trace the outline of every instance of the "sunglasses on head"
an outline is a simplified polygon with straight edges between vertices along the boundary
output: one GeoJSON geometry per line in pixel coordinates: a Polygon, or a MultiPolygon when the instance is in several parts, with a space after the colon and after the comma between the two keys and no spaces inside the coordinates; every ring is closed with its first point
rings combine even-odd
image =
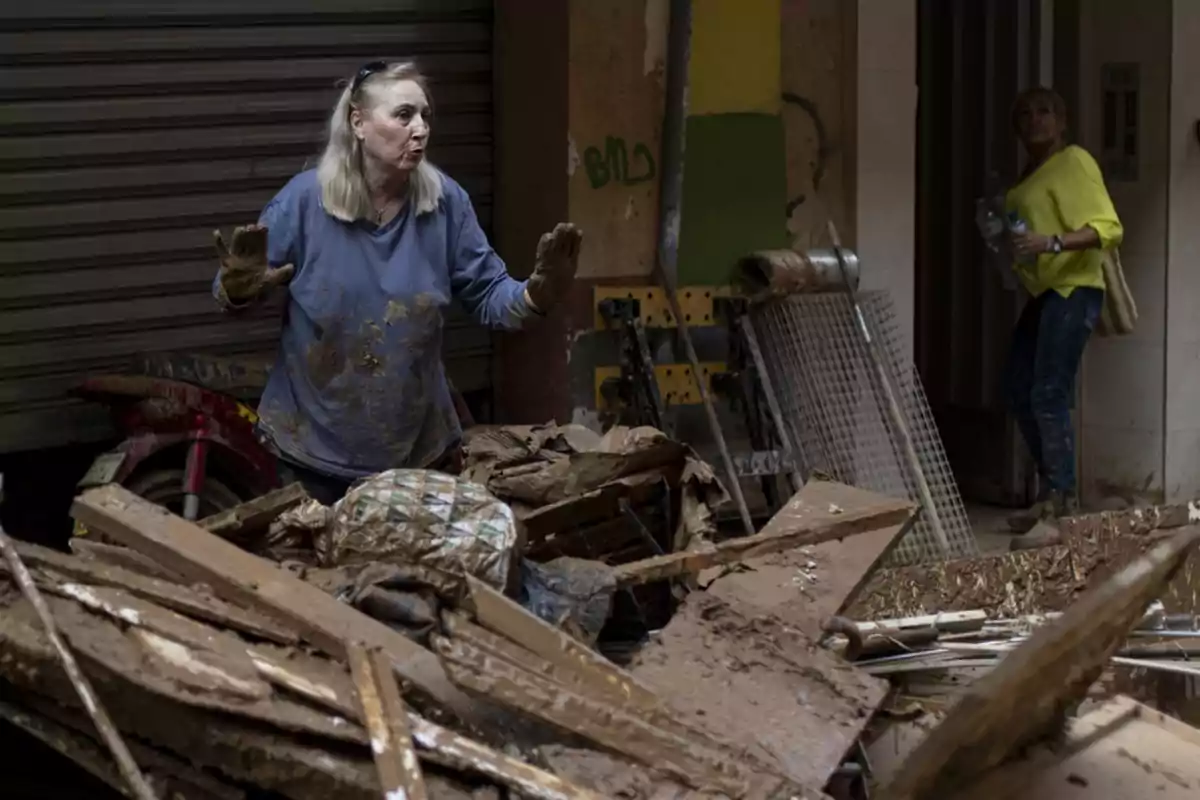
{"type": "Polygon", "coordinates": [[[387,69],[389,65],[384,61],[372,61],[360,67],[353,80],[350,88],[352,94],[357,91],[363,82],[372,75],[387,69]]]}

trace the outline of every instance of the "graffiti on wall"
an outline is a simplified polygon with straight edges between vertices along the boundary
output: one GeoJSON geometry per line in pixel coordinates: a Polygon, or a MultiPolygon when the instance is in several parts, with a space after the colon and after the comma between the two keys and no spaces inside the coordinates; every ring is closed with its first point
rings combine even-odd
{"type": "Polygon", "coordinates": [[[595,146],[588,147],[584,152],[583,161],[592,189],[599,189],[610,184],[632,186],[653,180],[656,176],[656,164],[650,149],[645,143],[639,142],[634,145],[631,151],[622,137],[606,136],[603,150],[595,146]]]}
{"type": "MultiPolygon", "coordinates": [[[[835,149],[831,141],[827,128],[816,103],[808,98],[795,93],[783,92],[782,99],[785,104],[798,108],[810,119],[816,139],[816,149],[811,162],[811,185],[814,192],[819,191],[830,159],[835,149]]],[[[807,201],[807,196],[801,192],[787,201],[786,212],[789,218],[794,211],[807,201]]]]}

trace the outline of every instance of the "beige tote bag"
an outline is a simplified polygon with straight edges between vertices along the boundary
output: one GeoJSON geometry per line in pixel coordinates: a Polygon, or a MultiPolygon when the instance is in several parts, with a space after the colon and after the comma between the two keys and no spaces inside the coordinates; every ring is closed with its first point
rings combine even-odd
{"type": "Polygon", "coordinates": [[[1103,265],[1103,273],[1106,287],[1105,300],[1097,330],[1099,334],[1104,336],[1127,335],[1133,332],[1138,318],[1137,307],[1125,278],[1118,249],[1114,248],[1104,252],[1103,265]]]}

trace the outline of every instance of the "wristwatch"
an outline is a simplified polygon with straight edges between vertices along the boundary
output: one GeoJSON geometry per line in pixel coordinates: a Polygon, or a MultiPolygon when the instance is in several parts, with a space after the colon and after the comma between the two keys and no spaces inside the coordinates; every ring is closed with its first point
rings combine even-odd
{"type": "Polygon", "coordinates": [[[1064,243],[1062,237],[1059,235],[1055,235],[1051,237],[1049,248],[1049,252],[1056,254],[1062,253],[1064,248],[1064,243]]]}

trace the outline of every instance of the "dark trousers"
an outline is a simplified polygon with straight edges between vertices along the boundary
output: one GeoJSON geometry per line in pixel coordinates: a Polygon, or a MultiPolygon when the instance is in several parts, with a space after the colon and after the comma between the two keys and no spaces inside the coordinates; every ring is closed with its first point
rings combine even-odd
{"type": "MultiPolygon", "coordinates": [[[[331,506],[343,498],[348,491],[358,481],[327,474],[282,456],[277,459],[277,472],[282,487],[298,481],[312,498],[327,506],[331,506]]],[[[455,475],[461,473],[463,466],[461,445],[455,443],[433,464],[429,465],[427,469],[455,475]]]]}
{"type": "Polygon", "coordinates": [[[326,506],[331,506],[341,499],[353,484],[352,480],[326,474],[280,456],[277,462],[278,476],[282,487],[295,483],[300,483],[311,497],[326,506]]]}
{"type": "Polygon", "coordinates": [[[1074,435],[1070,415],[1073,405],[1075,379],[1085,346],[1100,317],[1104,296],[1101,289],[1079,287],[1067,299],[1052,289],[1027,303],[1014,331],[1006,379],[1010,405],[1024,438],[1048,489],[1067,495],[1073,494],[1076,488],[1074,435]]]}

